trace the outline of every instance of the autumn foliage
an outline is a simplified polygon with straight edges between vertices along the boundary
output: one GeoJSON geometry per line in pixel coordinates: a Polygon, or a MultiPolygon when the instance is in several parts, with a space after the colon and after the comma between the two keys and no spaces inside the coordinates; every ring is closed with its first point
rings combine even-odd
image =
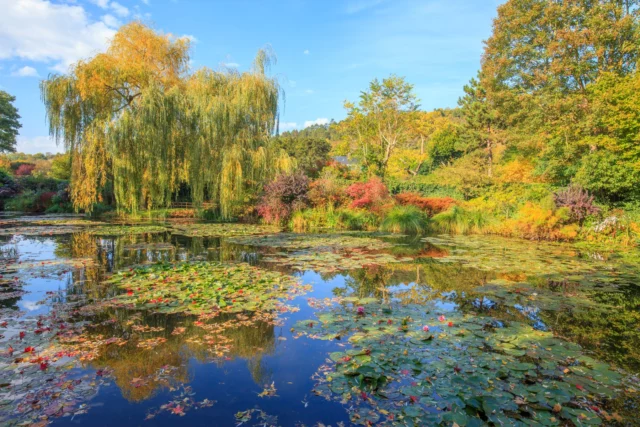
{"type": "Polygon", "coordinates": [[[272,182],[265,186],[263,195],[257,209],[259,214],[267,223],[278,224],[289,219],[292,213],[307,206],[308,202],[309,179],[303,174],[298,173],[291,175],[280,175],[272,182]]]}
{"type": "Polygon", "coordinates": [[[375,177],[365,182],[359,182],[351,185],[345,190],[351,200],[350,207],[354,209],[362,208],[364,209],[379,210],[390,201],[389,191],[383,182],[379,178],[375,177]]]}
{"type": "Polygon", "coordinates": [[[309,201],[315,206],[323,207],[330,206],[338,206],[343,204],[347,199],[344,187],[338,184],[336,180],[326,178],[322,178],[312,182],[310,185],[309,194],[309,201]]]}
{"type": "Polygon", "coordinates": [[[417,207],[422,210],[428,213],[430,216],[447,210],[458,202],[450,197],[425,197],[417,193],[409,192],[403,192],[405,193],[400,193],[395,196],[397,202],[401,205],[408,206],[408,205],[417,207]]]}
{"type": "Polygon", "coordinates": [[[30,176],[35,168],[35,164],[22,164],[16,169],[15,174],[17,176],[30,176]]]}

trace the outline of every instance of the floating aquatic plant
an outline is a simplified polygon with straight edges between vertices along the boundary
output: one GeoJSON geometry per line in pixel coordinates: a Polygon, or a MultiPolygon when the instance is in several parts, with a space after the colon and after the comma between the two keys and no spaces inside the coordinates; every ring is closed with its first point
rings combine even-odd
{"type": "Polygon", "coordinates": [[[307,320],[298,322],[295,327],[296,332],[316,339],[349,341],[350,346],[344,351],[330,353],[328,364],[321,366],[315,376],[316,381],[315,394],[340,401],[348,407],[352,423],[366,425],[449,425],[455,423],[461,426],[481,425],[487,421],[495,424],[506,425],[527,421],[548,425],[572,423],[576,425],[595,425],[612,416],[602,409],[603,404],[623,393],[622,376],[607,365],[591,358],[577,345],[555,337],[549,332],[538,331],[521,322],[501,323],[492,318],[449,313],[452,325],[444,328],[445,315],[437,315],[437,305],[366,304],[367,316],[359,316],[350,303],[365,304],[361,299],[345,298],[342,305],[318,314],[318,321],[307,320]],[[439,324],[429,329],[424,323],[439,324]]]}

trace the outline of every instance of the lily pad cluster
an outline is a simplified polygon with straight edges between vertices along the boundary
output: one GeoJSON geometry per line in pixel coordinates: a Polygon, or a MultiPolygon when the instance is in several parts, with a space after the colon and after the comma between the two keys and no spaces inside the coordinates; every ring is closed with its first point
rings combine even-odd
{"type": "Polygon", "coordinates": [[[195,223],[191,224],[175,224],[172,228],[172,233],[178,235],[182,235],[190,237],[222,237],[239,236],[258,235],[272,233],[280,231],[277,227],[265,225],[251,224],[221,223],[195,223]]]}
{"type": "Polygon", "coordinates": [[[351,233],[317,234],[308,234],[281,233],[259,236],[230,238],[230,242],[242,245],[264,247],[279,248],[293,250],[314,249],[312,250],[360,249],[377,250],[389,248],[393,246],[391,243],[372,237],[365,235],[355,235],[351,233]]]}
{"type": "Polygon", "coordinates": [[[33,224],[4,228],[0,228],[0,236],[11,236],[15,235],[34,236],[46,236],[68,234],[80,232],[86,232],[92,235],[109,236],[117,236],[152,233],[162,233],[168,230],[166,227],[157,225],[121,225],[107,224],[98,222],[73,220],[75,221],[70,221],[52,222],[50,225],[48,220],[41,224],[33,224]]]}
{"type": "Polygon", "coordinates": [[[0,228],[0,236],[11,236],[15,235],[34,236],[48,236],[66,234],[82,231],[84,228],[77,226],[58,225],[46,226],[37,226],[30,225],[26,226],[19,226],[3,228],[0,228]]]}
{"type": "Polygon", "coordinates": [[[100,304],[110,306],[125,307],[164,313],[173,313],[200,314],[218,310],[228,312],[283,310],[284,305],[282,300],[291,299],[294,295],[304,293],[310,287],[300,285],[296,278],[276,272],[268,271],[242,263],[238,264],[229,264],[210,262],[196,262],[192,263],[162,264],[135,268],[115,274],[105,284],[118,286],[124,293],[100,304]]]}
{"type": "Polygon", "coordinates": [[[411,258],[396,256],[388,252],[394,245],[378,238],[365,235],[355,235],[346,233],[332,234],[304,234],[283,233],[275,235],[255,236],[229,239],[232,243],[249,246],[273,248],[279,251],[261,257],[262,262],[285,266],[297,271],[304,271],[311,270],[323,273],[329,273],[344,270],[358,269],[368,265],[377,265],[409,261],[411,258]]]}
{"type": "Polygon", "coordinates": [[[119,236],[139,234],[148,234],[163,233],[169,231],[166,227],[158,225],[106,225],[104,226],[94,227],[87,230],[89,234],[104,236],[119,236]]]}
{"type": "Polygon", "coordinates": [[[506,323],[490,317],[440,312],[435,304],[419,305],[382,304],[368,299],[345,298],[339,307],[319,313],[316,319],[298,322],[294,328],[299,334],[322,340],[338,340],[349,343],[346,350],[332,353],[316,374],[315,394],[340,401],[348,408],[352,423],[366,425],[440,425],[481,426],[488,422],[498,425],[597,425],[618,416],[605,410],[603,405],[623,392],[623,376],[605,364],[591,358],[579,346],[519,322],[506,323]]]}

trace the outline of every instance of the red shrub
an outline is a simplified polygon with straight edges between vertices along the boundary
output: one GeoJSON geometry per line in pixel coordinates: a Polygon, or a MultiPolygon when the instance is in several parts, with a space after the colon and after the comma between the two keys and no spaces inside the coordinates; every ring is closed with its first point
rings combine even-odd
{"type": "Polygon", "coordinates": [[[45,192],[38,194],[36,199],[30,211],[37,212],[43,212],[53,204],[52,200],[56,193],[57,192],[45,192]]]}
{"type": "Polygon", "coordinates": [[[259,215],[263,217],[267,223],[277,224],[287,220],[294,211],[299,210],[307,206],[308,200],[307,194],[309,187],[309,181],[306,175],[300,173],[292,175],[282,175],[278,177],[272,182],[265,186],[264,193],[257,208],[259,215]]]}
{"type": "Polygon", "coordinates": [[[350,207],[355,209],[360,208],[375,210],[379,210],[383,205],[389,201],[389,193],[387,188],[383,182],[378,178],[374,177],[365,182],[354,183],[347,188],[346,193],[352,200],[350,207]]]}
{"type": "Polygon", "coordinates": [[[398,203],[402,205],[410,205],[415,206],[425,211],[430,215],[434,215],[447,210],[458,202],[454,199],[449,197],[424,197],[417,193],[406,192],[398,194],[395,196],[398,203]]]}
{"type": "Polygon", "coordinates": [[[32,164],[22,164],[15,170],[15,175],[20,176],[28,176],[32,173],[36,166],[32,164]]]}

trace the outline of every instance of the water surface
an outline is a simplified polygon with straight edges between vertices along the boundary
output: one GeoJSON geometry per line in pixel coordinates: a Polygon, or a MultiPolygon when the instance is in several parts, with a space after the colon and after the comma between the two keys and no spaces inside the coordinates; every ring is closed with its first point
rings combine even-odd
{"type": "Polygon", "coordinates": [[[161,224],[167,231],[139,228],[129,235],[123,225],[113,232],[86,225],[38,225],[6,223],[2,244],[3,266],[2,320],[1,358],[0,419],[4,424],[69,425],[237,425],[290,426],[341,425],[488,424],[635,424],[637,375],[640,370],[640,274],[635,253],[598,250],[498,238],[433,236],[421,239],[357,233],[314,235],[281,234],[192,237],[176,226],[161,224]],[[188,261],[252,265],[260,269],[295,276],[304,290],[283,299],[290,308],[261,321],[257,314],[225,312],[205,324],[228,326],[212,339],[201,323],[202,316],[151,309],[132,309],[99,303],[139,292],[107,282],[116,272],[136,274],[140,266],[188,261]],[[61,354],[46,353],[45,349],[76,327],[86,341],[63,344],[61,354]],[[525,338],[550,354],[556,365],[545,367],[543,358],[518,343],[525,338]]]}

